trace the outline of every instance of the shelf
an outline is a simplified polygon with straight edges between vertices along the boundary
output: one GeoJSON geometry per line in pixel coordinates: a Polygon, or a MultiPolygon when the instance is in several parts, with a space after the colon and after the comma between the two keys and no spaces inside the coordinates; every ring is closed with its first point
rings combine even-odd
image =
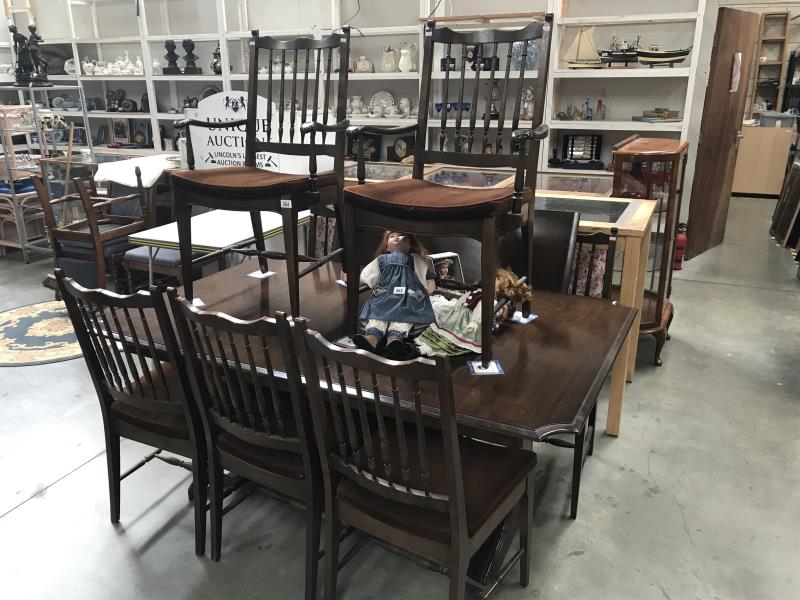
{"type": "Polygon", "coordinates": [[[185,39],[190,39],[195,42],[200,41],[217,41],[223,37],[219,33],[191,34],[182,34],[176,33],[174,34],[169,34],[151,35],[145,36],[145,40],[149,42],[161,42],[169,40],[173,40],[179,42],[185,39]]]}
{"type": "MultiPolygon", "coordinates": [[[[268,36],[275,37],[314,36],[314,30],[310,28],[301,28],[299,29],[275,30],[259,30],[259,36],[263,37],[268,36]]],[[[240,30],[242,31],[230,31],[223,34],[224,39],[229,40],[248,38],[252,37],[251,31],[240,30]]]]}
{"type": "Polygon", "coordinates": [[[114,118],[118,119],[125,118],[149,118],[150,114],[149,112],[132,112],[110,111],[87,111],[88,118],[114,118]]]}
{"type": "Polygon", "coordinates": [[[613,172],[607,171],[605,169],[601,170],[593,169],[570,169],[546,167],[538,172],[541,174],[555,174],[570,175],[593,176],[613,176],[613,172]]]}
{"type": "Polygon", "coordinates": [[[348,81],[371,80],[419,80],[419,72],[378,72],[374,73],[348,73],[348,81]]]}
{"type": "MultiPolygon", "coordinates": [[[[441,116],[430,116],[428,122],[428,127],[437,129],[441,128],[441,116]]],[[[464,112],[461,126],[461,130],[468,131],[470,123],[469,116],[469,112],[464,112]]],[[[479,115],[475,124],[475,131],[482,130],[484,126],[484,119],[479,115]]],[[[518,129],[529,129],[531,125],[531,121],[525,121],[521,120],[518,124],[518,129]]],[[[456,119],[448,119],[446,122],[446,128],[450,129],[454,129],[456,124],[456,119]]],[[[511,120],[503,120],[503,130],[511,130],[513,123],[511,120]]],[[[489,125],[489,129],[496,129],[498,124],[498,120],[490,120],[489,125]]]]}
{"type": "Polygon", "coordinates": [[[185,113],[164,113],[160,112],[156,114],[157,119],[162,120],[166,120],[175,121],[183,118],[185,113]]]}
{"type": "Polygon", "coordinates": [[[77,75],[60,74],[58,75],[48,75],[48,79],[54,81],[77,81],[77,75]]]}
{"type": "MultiPolygon", "coordinates": [[[[524,71],[524,76],[525,80],[529,80],[538,78],[538,70],[524,71]]],[[[465,69],[465,81],[468,82],[475,79],[474,71],[470,69],[465,69]]],[[[456,81],[460,80],[460,69],[454,71],[450,71],[450,81],[456,81]]],[[[505,73],[505,69],[497,69],[495,72],[495,80],[500,80],[504,79],[505,73]]],[[[445,79],[445,71],[434,71],[432,75],[432,79],[445,79]]],[[[519,78],[519,72],[512,69],[509,75],[509,81],[517,81],[519,78]]],[[[480,71],[480,79],[489,79],[491,75],[491,71],[480,71]]]]}
{"type": "Polygon", "coordinates": [[[654,123],[633,121],[597,120],[585,121],[552,119],[549,124],[550,129],[578,130],[625,131],[659,131],[680,132],[683,125],[683,121],[677,122],[654,123]]]}
{"type": "Polygon", "coordinates": [[[84,81],[145,81],[146,77],[142,75],[91,75],[93,76],[82,75],[81,78],[84,81]]]}
{"type": "Polygon", "coordinates": [[[777,60],[770,60],[772,61],[757,62],[758,66],[779,66],[783,64],[783,61],[777,60]]]}
{"type": "Polygon", "coordinates": [[[416,117],[409,118],[393,117],[379,117],[375,118],[363,117],[349,117],[350,125],[369,125],[381,127],[390,127],[410,125],[416,124],[416,117]]]}
{"type": "Polygon", "coordinates": [[[200,75],[153,75],[152,77],[153,81],[222,81],[222,75],[210,74],[202,74],[200,75]]]}
{"type": "Polygon", "coordinates": [[[409,26],[396,26],[374,27],[362,27],[357,30],[354,28],[351,29],[351,39],[356,39],[361,36],[366,37],[372,36],[393,35],[414,35],[419,34],[421,25],[411,25],[409,26]]]}
{"type": "Polygon", "coordinates": [[[583,26],[587,25],[608,26],[647,24],[658,24],[680,22],[695,22],[699,13],[695,12],[687,12],[665,13],[649,15],[630,15],[608,16],[576,17],[563,17],[558,24],[564,26],[583,26]]]}
{"type": "Polygon", "coordinates": [[[654,68],[632,67],[630,68],[612,68],[590,69],[557,69],[553,71],[553,78],[558,79],[627,78],[658,78],[662,77],[679,78],[683,77],[688,78],[692,70],[688,67],[674,68],[654,68]]]}
{"type": "Polygon", "coordinates": [[[133,36],[122,36],[103,38],[96,38],[78,39],[70,40],[70,42],[74,42],[77,44],[107,44],[140,43],[141,38],[137,35],[133,36]]]}

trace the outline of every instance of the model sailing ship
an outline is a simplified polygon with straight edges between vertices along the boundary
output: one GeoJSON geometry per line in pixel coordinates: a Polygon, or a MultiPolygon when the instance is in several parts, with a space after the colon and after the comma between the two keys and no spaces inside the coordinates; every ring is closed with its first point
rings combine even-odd
{"type": "Polygon", "coordinates": [[[661,65],[667,65],[671,68],[676,64],[683,62],[687,57],[691,51],[692,47],[676,50],[661,50],[659,44],[650,44],[647,50],[638,49],[637,54],[640,63],[651,66],[650,68],[661,65]]]}
{"type": "Polygon", "coordinates": [[[636,39],[632,44],[623,39],[621,40],[616,33],[612,37],[609,49],[600,51],[599,55],[602,62],[611,65],[614,63],[622,63],[626,66],[630,63],[634,63],[638,62],[638,53],[640,36],[637,35],[636,39]]]}
{"type": "Polygon", "coordinates": [[[569,69],[593,69],[602,68],[603,64],[599,57],[599,54],[594,43],[594,27],[585,27],[580,29],[577,35],[565,53],[565,61],[569,69]]]}

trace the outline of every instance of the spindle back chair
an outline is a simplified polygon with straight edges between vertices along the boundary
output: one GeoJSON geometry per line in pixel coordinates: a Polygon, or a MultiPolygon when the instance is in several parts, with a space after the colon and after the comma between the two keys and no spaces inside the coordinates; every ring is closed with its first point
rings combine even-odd
{"type": "Polygon", "coordinates": [[[316,247],[317,217],[336,218],[337,206],[343,188],[346,118],[350,40],[350,30],[345,26],[342,32],[319,38],[299,38],[284,40],[259,35],[256,29],[250,41],[247,118],[217,123],[186,118],[174,125],[186,131],[188,169],[173,174],[175,207],[182,255],[184,290],[188,299],[194,297],[190,267],[191,239],[191,206],[196,205],[228,210],[250,211],[256,251],[235,251],[257,256],[262,272],[268,271],[268,258],[286,260],[292,314],[299,314],[299,279],[341,253],[341,249],[335,249],[320,257],[310,256],[316,247]],[[227,129],[245,127],[245,158],[243,166],[196,170],[190,128],[227,129]],[[308,174],[279,173],[259,167],[258,155],[265,153],[308,157],[308,174]],[[285,247],[283,252],[266,252],[260,215],[262,209],[282,214],[285,247]],[[259,56],[261,52],[267,53],[267,117],[261,117],[258,108],[259,56]],[[308,209],[313,214],[305,254],[299,254],[297,247],[297,213],[308,209]],[[318,173],[318,156],[333,157],[333,170],[318,173]],[[299,262],[312,263],[300,272],[299,262]],[[273,65],[279,65],[280,73],[273,73],[273,65]],[[338,64],[333,61],[338,50],[338,64]]]}
{"type": "Polygon", "coordinates": [[[521,559],[521,580],[526,586],[529,568],[528,530],[532,507],[534,454],[528,451],[492,446],[459,436],[450,362],[442,357],[401,362],[390,361],[361,350],[344,349],[328,342],[302,319],[294,321],[295,342],[304,357],[304,369],[325,486],[326,527],[325,600],[335,599],[340,529],[346,524],[391,543],[407,551],[447,566],[451,598],[464,598],[468,561],[490,533],[516,507],[520,507],[521,527],[520,549],[510,561],[521,559]]]}
{"type": "MultiPolygon", "coordinates": [[[[377,227],[417,234],[468,236],[481,242],[481,284],[485,297],[494,298],[498,237],[514,229],[533,228],[533,202],[539,141],[547,136],[549,130],[542,122],[549,58],[552,15],[546,15],[544,19],[517,30],[484,30],[464,32],[444,28],[438,29],[432,20],[426,26],[423,68],[417,124],[404,127],[353,126],[347,131],[359,144],[357,173],[360,185],[345,189],[345,272],[356,275],[360,267],[357,255],[347,244],[353,245],[358,227],[377,227]],[[366,184],[363,146],[364,134],[389,134],[416,133],[412,178],[366,184]],[[425,165],[435,162],[459,166],[488,168],[509,167],[515,170],[513,187],[483,189],[447,187],[424,180],[425,165]],[[460,57],[461,63],[457,71],[445,70],[441,85],[441,98],[433,98],[434,60],[441,56],[442,67],[460,57]],[[532,73],[525,71],[531,44],[539,44],[538,70],[532,73]],[[534,75],[532,108],[528,105],[524,116],[521,112],[528,83],[526,76],[534,75]],[[441,113],[437,126],[439,134],[428,137],[429,115],[438,105],[441,113]],[[493,94],[494,84],[502,71],[502,91],[493,94]],[[454,123],[447,117],[451,105],[456,111],[454,123]],[[474,74],[468,71],[467,62],[472,54],[474,74]],[[487,84],[487,94],[479,98],[483,84],[487,84]],[[527,220],[521,214],[527,201],[527,220]],[[478,114],[482,104],[483,112],[479,121],[478,114]],[[484,62],[490,69],[483,71],[484,62]]],[[[492,302],[482,303],[482,361],[485,366],[491,358],[492,302]]],[[[357,333],[358,276],[348,276],[348,332],[357,333]]],[[[520,274],[529,280],[532,269],[532,236],[527,235],[527,248],[520,248],[525,256],[526,271],[520,274]]]]}
{"type": "Polygon", "coordinates": [[[94,280],[81,282],[101,288],[106,287],[106,271],[119,265],[125,252],[131,247],[126,236],[153,226],[155,214],[154,197],[145,193],[141,180],[141,173],[137,166],[136,171],[138,186],[137,193],[117,197],[99,196],[94,179],[90,174],[87,180],[73,179],[77,192],[53,200],[48,186],[41,177],[34,175],[31,179],[40,201],[56,267],[65,259],[94,262],[94,280]],[[68,203],[80,202],[84,218],[70,223],[59,223],[53,207],[62,204],[67,211],[68,203]],[[141,216],[129,216],[110,214],[108,209],[137,199],[141,205],[141,216]]]}
{"type": "Polygon", "coordinates": [[[170,288],[168,293],[179,337],[189,369],[189,378],[201,418],[208,455],[211,509],[211,559],[220,560],[223,507],[223,470],[227,470],[306,503],[306,599],[316,598],[316,586],[322,501],[322,486],[310,415],[302,385],[288,320],[283,312],[278,312],[274,319],[265,317],[252,321],[243,321],[224,314],[201,311],[170,288]]]}
{"type": "MultiPolygon", "coordinates": [[[[101,290],[88,290],[64,275],[62,269],[55,269],[56,280],[80,345],[99,399],[105,434],[111,521],[117,523],[120,517],[120,481],[165,450],[191,459],[194,495],[196,555],[201,555],[205,552],[206,452],[196,409],[187,392],[190,388],[183,369],[174,332],[162,293],[156,288],[124,296],[101,290]],[[120,474],[120,436],[158,448],[125,473],[120,474]],[[166,361],[156,335],[159,331],[166,351],[166,361]]],[[[171,464],[184,466],[183,462],[175,459],[163,459],[171,464]]]]}

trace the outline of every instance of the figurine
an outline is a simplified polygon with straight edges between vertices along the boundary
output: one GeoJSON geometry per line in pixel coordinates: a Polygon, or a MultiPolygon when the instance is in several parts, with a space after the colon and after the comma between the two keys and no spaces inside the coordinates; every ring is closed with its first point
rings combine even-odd
{"type": "Polygon", "coordinates": [[[413,63],[410,54],[410,49],[404,48],[400,50],[401,55],[399,61],[397,65],[400,71],[406,73],[411,72],[413,67],[413,63]]]}
{"type": "Polygon", "coordinates": [[[523,120],[529,121],[533,119],[534,107],[534,91],[532,87],[527,87],[523,90],[520,119],[523,120]]]}
{"type": "Polygon", "coordinates": [[[435,287],[435,275],[430,269],[424,249],[414,236],[394,231],[386,231],[377,253],[377,257],[362,270],[359,280],[372,288],[372,293],[361,309],[359,319],[367,321],[364,334],[357,334],[353,339],[354,344],[360,349],[383,354],[394,360],[409,360],[417,355],[416,347],[407,343],[407,336],[414,324],[427,325],[436,321],[429,296],[435,287]]]}
{"type": "Polygon", "coordinates": [[[187,55],[183,56],[186,63],[183,73],[188,75],[195,74],[202,74],[202,69],[196,66],[196,62],[199,57],[194,54],[195,44],[191,39],[186,39],[182,41],[182,46],[187,55]]]}
{"type": "Polygon", "coordinates": [[[218,43],[217,47],[212,53],[213,59],[210,67],[215,74],[220,75],[222,74],[221,57],[221,53],[220,44],[218,43]]]}
{"type": "Polygon", "coordinates": [[[360,114],[364,114],[367,112],[361,96],[355,95],[352,97],[351,108],[352,114],[356,115],[360,114]]]}
{"type": "Polygon", "coordinates": [[[15,71],[15,87],[26,87],[30,85],[36,87],[44,87],[53,85],[47,81],[47,63],[39,57],[39,46],[44,40],[38,35],[35,24],[29,25],[30,37],[26,37],[18,31],[17,25],[11,24],[8,29],[12,34],[12,39],[17,60],[17,65],[15,71]]]}
{"type": "Polygon", "coordinates": [[[39,46],[43,41],[42,37],[37,32],[37,26],[31,23],[28,27],[30,34],[28,41],[28,51],[35,75],[32,75],[32,85],[37,86],[52,86],[47,81],[47,63],[39,57],[39,46]]]}
{"type": "Polygon", "coordinates": [[[177,61],[179,57],[175,51],[176,49],[176,44],[174,40],[167,40],[165,43],[165,48],[167,52],[164,57],[167,60],[168,66],[163,68],[163,75],[177,75],[181,74],[181,71],[177,65],[177,61]]]}

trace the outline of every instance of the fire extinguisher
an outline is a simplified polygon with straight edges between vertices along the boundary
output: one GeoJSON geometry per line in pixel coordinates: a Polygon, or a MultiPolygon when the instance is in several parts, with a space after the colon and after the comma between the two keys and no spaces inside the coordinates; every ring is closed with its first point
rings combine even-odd
{"type": "Polygon", "coordinates": [[[687,225],[684,223],[679,223],[677,233],[675,240],[675,247],[673,269],[676,270],[681,270],[684,257],[687,245],[688,238],[686,233],[687,229],[687,225]]]}

